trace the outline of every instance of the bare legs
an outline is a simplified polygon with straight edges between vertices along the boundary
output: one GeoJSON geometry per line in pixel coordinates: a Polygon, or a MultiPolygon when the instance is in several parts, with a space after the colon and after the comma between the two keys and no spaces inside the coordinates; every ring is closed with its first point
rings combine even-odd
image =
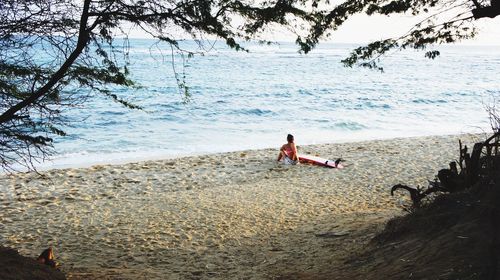
{"type": "Polygon", "coordinates": [[[281,150],[278,157],[277,161],[280,161],[286,157],[288,155],[283,151],[281,150]]]}

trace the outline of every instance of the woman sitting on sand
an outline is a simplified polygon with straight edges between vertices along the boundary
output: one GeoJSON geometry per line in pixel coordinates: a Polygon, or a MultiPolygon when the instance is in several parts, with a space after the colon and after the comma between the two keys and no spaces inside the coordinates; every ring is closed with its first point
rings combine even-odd
{"type": "Polygon", "coordinates": [[[299,163],[297,149],[294,142],[294,138],[293,135],[289,134],[287,136],[287,141],[288,143],[283,145],[280,150],[280,152],[277,160],[279,161],[283,160],[284,164],[289,164],[294,165],[298,163],[299,163]]]}

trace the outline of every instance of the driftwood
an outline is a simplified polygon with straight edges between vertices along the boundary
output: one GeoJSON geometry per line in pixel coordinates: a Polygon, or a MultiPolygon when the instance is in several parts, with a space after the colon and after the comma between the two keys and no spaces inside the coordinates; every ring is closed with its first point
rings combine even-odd
{"type": "Polygon", "coordinates": [[[450,162],[448,169],[443,169],[439,170],[435,180],[430,182],[426,189],[399,184],[395,185],[391,188],[391,196],[397,189],[403,189],[408,191],[413,204],[411,208],[420,208],[422,199],[432,193],[439,192],[454,192],[462,190],[471,186],[481,179],[487,177],[493,180],[499,179],[500,175],[498,171],[500,170],[500,132],[497,132],[483,142],[475,143],[472,150],[472,154],[468,154],[468,149],[466,145],[462,147],[461,140],[459,143],[460,155],[458,165],[461,168],[459,173],[456,162],[450,162]]]}

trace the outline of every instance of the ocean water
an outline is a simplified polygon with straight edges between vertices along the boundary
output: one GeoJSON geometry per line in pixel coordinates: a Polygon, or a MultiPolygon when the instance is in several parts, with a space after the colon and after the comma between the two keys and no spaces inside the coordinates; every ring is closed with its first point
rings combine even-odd
{"type": "MultiPolygon", "coordinates": [[[[494,99],[500,97],[500,47],[448,46],[439,48],[442,55],[435,60],[424,59],[423,52],[408,51],[396,52],[382,60],[385,73],[361,68],[344,68],[340,62],[356,45],[323,44],[307,55],[299,54],[295,45],[291,43],[267,46],[248,44],[249,53],[230,50],[217,43],[207,54],[186,58],[183,65],[180,55],[172,55],[168,47],[156,45],[152,40],[132,39],[130,43],[130,67],[132,78],[142,87],[137,89],[114,89],[115,94],[144,108],[140,110],[127,109],[103,96],[95,95],[79,106],[67,109],[62,113],[71,121],[65,129],[69,136],[56,139],[55,146],[57,153],[52,159],[39,165],[43,169],[174,157],[261,148],[276,147],[284,143],[288,133],[294,134],[298,145],[418,136],[490,131],[491,127],[484,105],[491,105],[494,99]],[[191,95],[188,103],[179,91],[174,75],[173,66],[179,75],[184,75],[191,95]]],[[[195,42],[185,42],[183,47],[196,50],[195,42]]]]}

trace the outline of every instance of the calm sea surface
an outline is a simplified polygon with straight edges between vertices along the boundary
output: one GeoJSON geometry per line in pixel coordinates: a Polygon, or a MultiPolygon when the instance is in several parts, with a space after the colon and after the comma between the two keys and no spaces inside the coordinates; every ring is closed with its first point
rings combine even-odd
{"type": "MultiPolygon", "coordinates": [[[[292,42],[271,46],[249,45],[250,53],[236,52],[219,45],[203,56],[197,55],[186,60],[184,68],[179,56],[172,56],[169,48],[156,46],[151,40],[130,40],[130,69],[134,80],[143,87],[139,89],[114,89],[118,96],[143,107],[143,111],[127,109],[101,96],[96,96],[83,105],[63,112],[72,122],[65,129],[69,136],[56,139],[55,147],[58,153],[51,162],[42,163],[41,168],[78,166],[102,163],[119,162],[272,147],[276,147],[285,142],[287,132],[294,134],[298,145],[415,136],[490,131],[489,119],[484,106],[500,96],[500,47],[450,46],[440,48],[442,55],[434,61],[424,58],[422,52],[404,51],[383,59],[384,73],[358,68],[344,68],[340,62],[355,45],[322,44],[309,55],[300,55],[292,42]],[[172,57],[178,74],[183,74],[192,96],[186,104],[174,77],[172,57]]],[[[194,50],[196,44],[187,42],[184,47],[194,50]]]]}

